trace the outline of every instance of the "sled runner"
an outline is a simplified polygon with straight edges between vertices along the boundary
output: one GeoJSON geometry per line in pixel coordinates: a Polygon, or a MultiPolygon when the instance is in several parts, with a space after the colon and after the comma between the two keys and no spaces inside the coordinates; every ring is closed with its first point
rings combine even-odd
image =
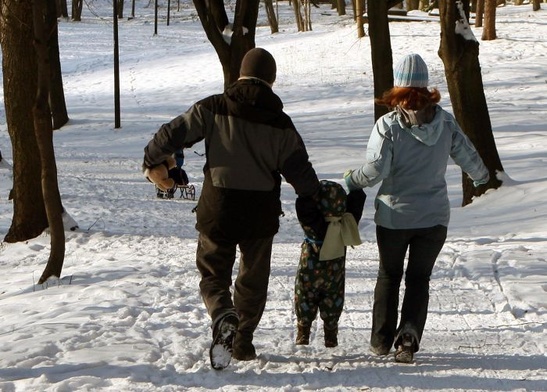
{"type": "Polygon", "coordinates": [[[180,192],[179,197],[186,200],[196,201],[196,195],[195,186],[191,184],[176,184],[174,188],[170,190],[165,191],[160,189],[161,188],[156,187],[156,193],[158,198],[169,199],[173,199],[178,191],[180,192]]]}

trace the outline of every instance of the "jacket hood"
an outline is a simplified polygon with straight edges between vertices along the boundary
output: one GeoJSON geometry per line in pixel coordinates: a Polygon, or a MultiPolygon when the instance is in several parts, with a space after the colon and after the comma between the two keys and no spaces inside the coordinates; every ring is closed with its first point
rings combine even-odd
{"type": "Polygon", "coordinates": [[[239,80],[226,89],[224,93],[229,110],[237,116],[261,123],[267,122],[277,117],[282,113],[283,105],[281,100],[264,81],[254,78],[249,79],[243,79],[239,80]]]}
{"type": "Polygon", "coordinates": [[[395,111],[397,114],[397,119],[401,127],[415,138],[415,139],[428,146],[435,145],[439,139],[443,129],[442,126],[442,116],[438,116],[437,113],[442,109],[437,105],[433,105],[420,110],[407,110],[398,106],[395,111]]]}

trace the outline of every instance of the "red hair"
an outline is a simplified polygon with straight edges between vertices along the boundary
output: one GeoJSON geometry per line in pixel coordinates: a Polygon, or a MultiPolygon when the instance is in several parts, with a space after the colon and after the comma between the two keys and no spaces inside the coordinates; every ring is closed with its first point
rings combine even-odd
{"type": "Polygon", "coordinates": [[[420,110],[428,106],[438,103],[440,100],[440,93],[437,89],[433,89],[413,87],[393,87],[393,88],[385,92],[381,98],[376,98],[375,101],[378,105],[386,106],[392,108],[399,106],[405,109],[412,110],[420,110]]]}

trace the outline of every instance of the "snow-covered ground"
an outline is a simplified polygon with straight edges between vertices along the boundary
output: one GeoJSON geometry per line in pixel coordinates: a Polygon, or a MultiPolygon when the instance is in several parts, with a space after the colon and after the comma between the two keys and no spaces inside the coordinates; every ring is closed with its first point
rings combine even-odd
{"type": "MultiPolygon", "coordinates": [[[[505,169],[503,186],[461,209],[461,170],[451,163],[447,173],[452,210],[449,236],[433,272],[429,316],[421,346],[414,365],[396,364],[391,357],[376,357],[368,352],[372,300],[377,264],[372,202],[376,189],[369,189],[364,218],[359,225],[364,244],[348,251],[345,311],[340,322],[339,347],[324,348],[321,321],[315,323],[310,346],[296,346],[293,288],[302,235],[294,210],[294,191],[285,183],[281,192],[285,215],[274,245],[272,274],[266,311],[254,338],[259,358],[249,362],[234,361],[224,372],[212,370],[209,363],[210,323],[198,292],[199,277],[194,264],[196,241],[192,200],[157,200],[153,187],[141,175],[143,148],[160,125],[187,109],[194,101],[223,89],[221,66],[191,6],[184,1],[179,12],[174,4],[169,27],[162,7],[158,35],[154,35],[153,9],[138,3],[135,19],[119,21],[122,127],[114,130],[113,63],[113,33],[110,2],[87,2],[82,23],[60,20],[60,46],[70,123],[54,134],[62,204],[79,224],[79,231],[66,233],[66,256],[62,280],[42,286],[35,285],[49,256],[49,237],[45,234],[28,242],[0,245],[0,266],[5,276],[0,293],[0,391],[256,391],[424,390],[433,391],[547,391],[547,260],[547,10],[532,12],[531,5],[498,8],[496,41],[480,42],[480,59],[487,100],[498,149],[505,169]]],[[[303,137],[320,178],[341,181],[342,172],[360,165],[373,121],[372,77],[368,36],[359,41],[351,15],[340,17],[327,5],[312,9],[313,32],[296,33],[291,11],[283,1],[280,33],[271,36],[262,7],[256,43],[270,51],[278,61],[278,79],[274,87],[303,137]]],[[[393,22],[390,26],[395,60],[410,52],[419,52],[429,65],[431,83],[442,91],[442,106],[451,110],[442,63],[437,55],[440,27],[432,22],[393,22]]],[[[14,205],[6,199],[11,185],[10,171],[0,167],[0,237],[9,230],[14,205]]],[[[187,151],[186,169],[199,195],[202,181],[203,144],[187,151]]],[[[0,113],[0,149],[7,162],[13,162],[3,109],[0,113]]],[[[479,39],[482,30],[473,28],[479,39]]]]}

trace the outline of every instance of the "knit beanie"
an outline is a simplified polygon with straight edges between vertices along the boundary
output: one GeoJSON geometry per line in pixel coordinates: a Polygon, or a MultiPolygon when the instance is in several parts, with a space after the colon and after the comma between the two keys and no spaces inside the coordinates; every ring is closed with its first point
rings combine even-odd
{"type": "Polygon", "coordinates": [[[417,54],[409,54],[399,61],[394,70],[394,87],[428,87],[428,73],[427,66],[422,58],[417,54]]]}
{"type": "Polygon", "coordinates": [[[252,77],[260,79],[272,85],[276,78],[276,62],[272,55],[267,51],[261,48],[253,48],[246,53],[242,61],[240,71],[240,77],[252,77]]]}

